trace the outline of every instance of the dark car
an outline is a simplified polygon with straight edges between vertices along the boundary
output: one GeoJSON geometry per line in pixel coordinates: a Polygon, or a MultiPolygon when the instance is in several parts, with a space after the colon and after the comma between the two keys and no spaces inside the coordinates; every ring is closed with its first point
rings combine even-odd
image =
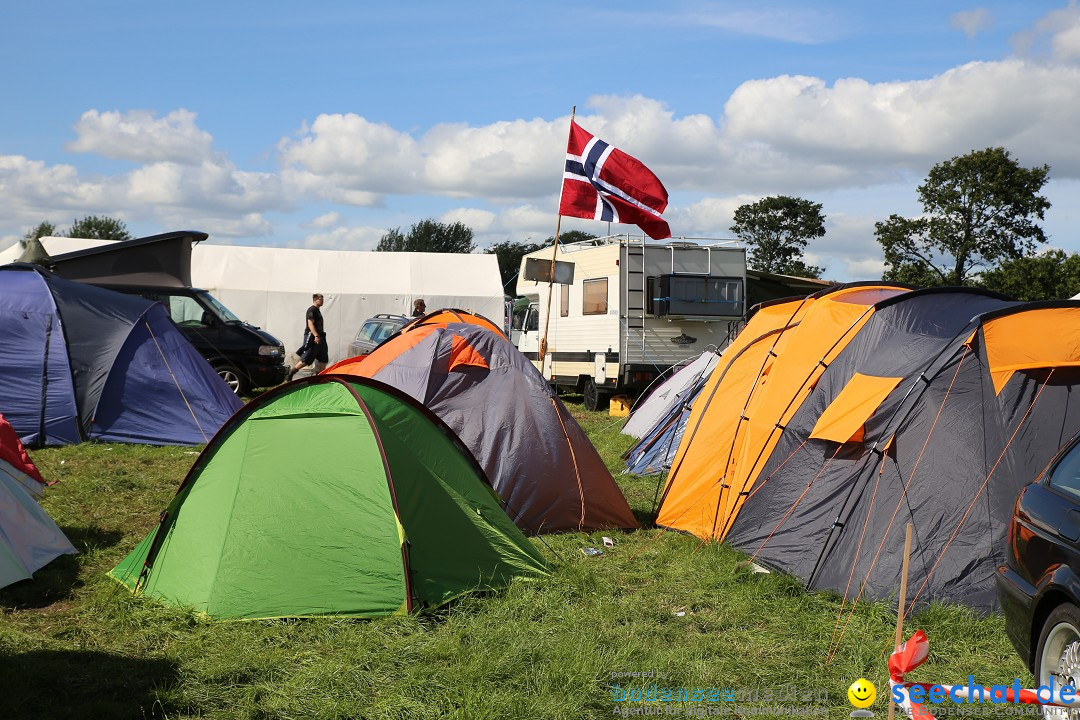
{"type": "Polygon", "coordinates": [[[1026,665],[1033,673],[1037,684],[1080,686],[1080,438],[1074,438],[1054,459],[1037,479],[1022,490],[1016,503],[1009,531],[1006,565],[999,567],[997,575],[998,596],[1005,616],[1007,634],[1026,665]]]}
{"type": "Polygon", "coordinates": [[[357,356],[369,354],[381,343],[400,329],[409,323],[413,319],[405,316],[386,314],[379,314],[366,320],[361,327],[354,340],[350,343],[349,350],[350,356],[357,356]]]}
{"type": "Polygon", "coordinates": [[[200,354],[206,358],[218,373],[237,394],[246,394],[254,388],[273,386],[283,382],[287,373],[283,343],[266,331],[243,322],[208,292],[197,288],[164,288],[125,285],[121,286],[105,286],[117,291],[138,295],[163,304],[169,311],[171,318],[200,354]]]}

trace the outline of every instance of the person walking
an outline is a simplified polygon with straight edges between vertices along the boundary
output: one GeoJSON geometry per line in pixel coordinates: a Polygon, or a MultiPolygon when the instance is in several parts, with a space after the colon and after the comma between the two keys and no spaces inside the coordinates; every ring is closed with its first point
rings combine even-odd
{"type": "Polygon", "coordinates": [[[314,374],[321,372],[326,366],[328,362],[328,352],[325,334],[323,317],[320,309],[324,303],[324,295],[316,293],[313,297],[312,304],[307,310],[305,316],[305,322],[304,343],[298,352],[300,359],[298,363],[289,370],[286,381],[291,381],[298,371],[310,365],[314,365],[314,374]]]}

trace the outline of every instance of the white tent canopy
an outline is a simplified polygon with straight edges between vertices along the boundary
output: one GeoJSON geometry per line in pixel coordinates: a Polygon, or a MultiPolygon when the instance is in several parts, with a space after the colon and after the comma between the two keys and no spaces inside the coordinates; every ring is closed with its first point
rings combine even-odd
{"type": "Polygon", "coordinates": [[[76,550],[44,510],[37,503],[20,479],[27,480],[22,472],[0,459],[0,587],[31,577],[34,572],[62,554],[76,554],[76,550]]]}
{"type": "MultiPolygon", "coordinates": [[[[297,349],[302,341],[305,313],[315,292],[325,295],[323,310],[331,362],[348,357],[348,346],[366,319],[380,313],[410,315],[413,300],[424,297],[429,312],[446,307],[465,309],[484,316],[501,326],[504,321],[503,291],[495,254],[470,254],[350,251],[223,245],[201,242],[192,249],[192,285],[207,290],[245,322],[264,328],[284,343],[287,354],[297,349]]],[[[44,237],[41,242],[48,253],[54,255],[85,249],[108,241],[53,237],[44,237]]],[[[22,252],[18,243],[0,253],[0,264],[15,261],[22,252]]]]}
{"type": "Polygon", "coordinates": [[[650,394],[641,405],[634,410],[622,429],[622,433],[641,439],[650,431],[660,418],[666,417],[675,406],[683,401],[683,393],[700,378],[709,375],[718,362],[720,356],[714,350],[706,350],[671,376],[650,394]]]}

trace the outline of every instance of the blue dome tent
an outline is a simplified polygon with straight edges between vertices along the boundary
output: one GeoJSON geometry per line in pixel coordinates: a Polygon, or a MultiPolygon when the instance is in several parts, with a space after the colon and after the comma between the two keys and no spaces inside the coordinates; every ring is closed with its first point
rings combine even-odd
{"type": "Polygon", "coordinates": [[[14,263],[0,267],[0,412],[7,418],[24,444],[34,446],[68,444],[92,440],[153,444],[191,445],[205,443],[242,404],[172,323],[165,308],[148,300],[66,280],[32,264],[14,263]]]}

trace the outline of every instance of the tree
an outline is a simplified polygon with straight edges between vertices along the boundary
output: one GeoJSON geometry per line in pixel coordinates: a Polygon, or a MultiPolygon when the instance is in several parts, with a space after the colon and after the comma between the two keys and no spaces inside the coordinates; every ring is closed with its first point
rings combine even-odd
{"type": "Polygon", "coordinates": [[[120,220],[103,216],[97,216],[89,215],[80,220],[75,220],[66,237],[79,238],[113,240],[119,241],[133,239],[124,222],[120,220]]]}
{"type": "Polygon", "coordinates": [[[1022,301],[1028,301],[1069,298],[1080,292],[1080,254],[1076,253],[1067,256],[1063,250],[1053,249],[1041,254],[1006,260],[997,267],[982,274],[978,281],[981,286],[1022,301]]]}
{"type": "Polygon", "coordinates": [[[746,243],[750,251],[747,263],[755,269],[766,272],[814,278],[820,278],[822,268],[806,264],[802,257],[809,239],[820,237],[825,234],[822,205],[805,199],[785,196],[771,196],[751,204],[744,204],[735,211],[731,231],[746,243]]]}
{"type": "Polygon", "coordinates": [[[1044,232],[1037,224],[1051,204],[1039,192],[1048,179],[1049,166],[1023,168],[1001,146],[972,152],[934,166],[917,192],[924,211],[923,218],[909,219],[893,214],[887,221],[875,223],[875,237],[884,250],[886,267],[884,280],[912,282],[919,285],[969,285],[980,270],[991,269],[1001,261],[1033,255],[1036,245],[1047,241],[1044,232]]]}
{"type": "MultiPolygon", "coordinates": [[[[559,239],[560,245],[563,245],[595,239],[599,237],[591,233],[579,230],[568,230],[570,231],[560,232],[559,239]]],[[[554,243],[554,236],[549,236],[541,245],[541,247],[550,246],[554,243]]]]}
{"type": "Polygon", "coordinates": [[[484,251],[488,254],[496,254],[504,292],[515,295],[516,280],[519,272],[522,257],[527,254],[543,248],[543,244],[507,240],[503,242],[494,244],[484,251]]]}
{"type": "Polygon", "coordinates": [[[29,242],[33,240],[38,240],[43,237],[52,236],[57,236],[57,228],[52,222],[44,221],[26,232],[22,239],[22,245],[25,246],[29,242]]]}
{"type": "Polygon", "coordinates": [[[425,219],[412,225],[407,235],[403,234],[399,228],[388,231],[380,240],[376,251],[470,253],[476,249],[473,239],[473,231],[462,223],[444,224],[431,219],[425,219]]]}

